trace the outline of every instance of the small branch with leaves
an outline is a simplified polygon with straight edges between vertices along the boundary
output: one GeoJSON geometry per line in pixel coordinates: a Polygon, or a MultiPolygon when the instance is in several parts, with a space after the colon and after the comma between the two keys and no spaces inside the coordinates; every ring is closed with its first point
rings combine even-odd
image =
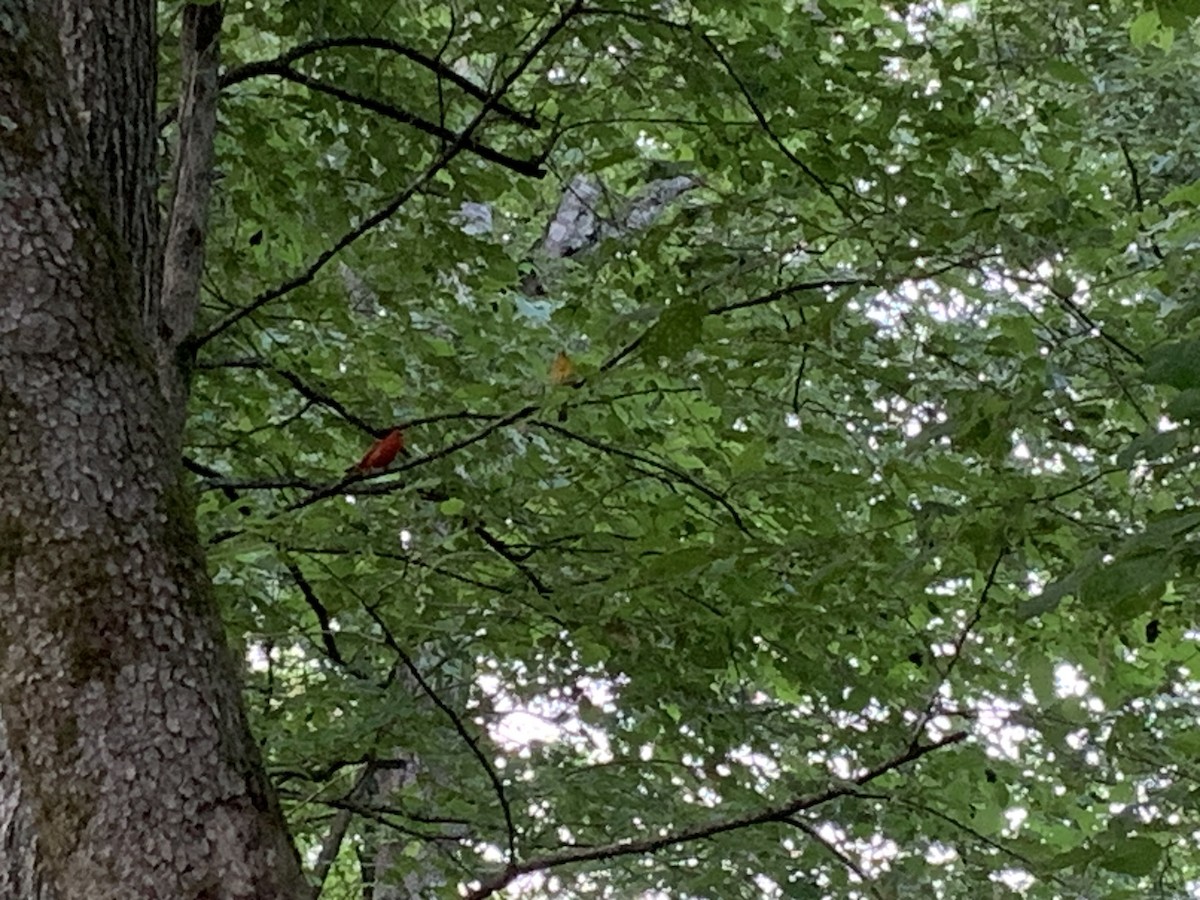
{"type": "Polygon", "coordinates": [[[562,32],[581,9],[582,3],[577,0],[568,5],[523,56],[482,104],[473,118],[421,173],[383,205],[357,225],[346,232],[329,247],[321,252],[301,271],[274,287],[259,293],[245,305],[227,315],[187,341],[184,349],[191,355],[225,331],[274,301],[312,282],[331,260],[379,225],[388,220],[465,149],[472,136],[546,47],[562,32]]]}
{"type": "MultiPolygon", "coordinates": [[[[296,62],[324,51],[338,49],[367,49],[387,52],[406,58],[436,74],[440,82],[450,82],[469,96],[486,103],[490,96],[487,90],[462,75],[450,65],[400,42],[387,38],[367,36],[346,36],[315,40],[301,44],[272,59],[253,62],[232,68],[219,80],[222,89],[262,76],[277,74],[280,68],[289,68],[296,62]]],[[[536,130],[541,126],[535,115],[520,112],[505,102],[495,102],[496,113],[524,127],[536,130]]]]}
{"type": "MultiPolygon", "coordinates": [[[[290,82],[376,114],[382,117],[414,128],[450,144],[456,142],[459,136],[447,128],[393,104],[351,91],[302,73],[288,66],[282,64],[273,68],[269,73],[290,82]]],[[[471,138],[465,138],[462,142],[462,149],[526,177],[543,178],[547,172],[538,161],[521,159],[496,150],[471,138]]]]}
{"type": "Polygon", "coordinates": [[[661,835],[640,840],[619,841],[604,845],[569,849],[520,862],[512,862],[500,872],[467,887],[465,897],[469,900],[483,900],[496,894],[524,875],[587,862],[606,862],[624,857],[648,855],[673,847],[764,824],[789,822],[799,813],[847,796],[854,796],[858,788],[927,755],[964,741],[968,736],[967,732],[959,731],[928,744],[912,744],[902,753],[868,770],[851,781],[838,784],[816,793],[798,796],[781,803],[737,816],[715,818],[703,823],[661,835]]]}
{"type": "Polygon", "coordinates": [[[504,784],[498,775],[495,767],[481,749],[479,741],[467,728],[461,716],[438,695],[408,653],[399,643],[374,606],[364,603],[365,610],[379,628],[386,646],[393,652],[425,695],[449,720],[456,733],[460,736],[484,771],[495,793],[504,818],[508,856],[511,866],[517,858],[517,832],[511,807],[504,784]]]}

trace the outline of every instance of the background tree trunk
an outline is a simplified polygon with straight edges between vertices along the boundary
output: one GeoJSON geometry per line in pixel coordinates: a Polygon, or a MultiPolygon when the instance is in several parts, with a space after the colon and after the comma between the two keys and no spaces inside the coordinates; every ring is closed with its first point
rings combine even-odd
{"type": "Polygon", "coordinates": [[[6,898],[295,898],[306,893],[296,856],[244,719],[236,664],[228,652],[212,596],[179,461],[182,396],[164,385],[156,336],[143,327],[158,293],[154,150],[154,4],[142,0],[61,3],[55,22],[47,7],[20,0],[0,5],[0,718],[0,895],[6,898]]]}

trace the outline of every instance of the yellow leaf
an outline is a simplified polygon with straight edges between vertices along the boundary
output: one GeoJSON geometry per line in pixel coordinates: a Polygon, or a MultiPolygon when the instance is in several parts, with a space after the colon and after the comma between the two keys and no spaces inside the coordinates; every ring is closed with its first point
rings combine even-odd
{"type": "Polygon", "coordinates": [[[549,377],[552,384],[557,385],[572,384],[578,380],[577,371],[573,362],[564,351],[559,351],[555,356],[550,367],[549,377]]]}

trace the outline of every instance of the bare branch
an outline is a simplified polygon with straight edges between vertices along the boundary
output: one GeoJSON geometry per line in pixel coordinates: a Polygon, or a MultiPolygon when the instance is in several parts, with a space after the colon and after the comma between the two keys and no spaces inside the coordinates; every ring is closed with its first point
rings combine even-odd
{"type": "Polygon", "coordinates": [[[1114,335],[1094,319],[1076,302],[1069,292],[1062,291],[1044,279],[1024,276],[1011,272],[1005,272],[1006,276],[1020,283],[1039,286],[1047,290],[1073,318],[1134,362],[1144,364],[1143,356],[1114,335]]]}
{"type": "Polygon", "coordinates": [[[289,489],[314,491],[323,488],[321,484],[287,476],[239,479],[225,478],[218,473],[217,477],[212,477],[198,485],[199,491],[220,490],[231,500],[237,499],[236,491],[247,490],[282,490],[289,489]],[[234,492],[231,496],[230,491],[234,492]]]}
{"type": "MultiPolygon", "coordinates": [[[[584,15],[595,16],[621,17],[658,25],[664,28],[683,33],[704,45],[715,58],[736,86],[762,130],[785,158],[802,171],[837,208],[842,214],[852,221],[856,220],[844,203],[835,196],[829,184],[791,150],[777,134],[750,90],[712,37],[691,23],[679,22],[657,15],[619,8],[586,7],[582,11],[584,15]]],[[[854,192],[843,185],[836,185],[852,196],[854,192]]]]}
{"type": "MultiPolygon", "coordinates": [[[[856,286],[886,288],[891,282],[865,277],[832,277],[824,279],[809,280],[786,285],[759,296],[713,307],[707,310],[707,315],[721,315],[729,312],[766,305],[794,294],[818,290],[827,290],[839,287],[856,286]]],[[[913,279],[931,278],[949,271],[979,262],[986,255],[978,255],[965,259],[952,261],[934,269],[910,273],[893,280],[898,281],[913,279]]],[[[648,329],[633,339],[599,366],[599,372],[605,372],[613,368],[639,348],[645,339],[648,329]]]]}
{"type": "Polygon", "coordinates": [[[407,489],[407,483],[391,481],[379,484],[364,483],[386,475],[405,472],[445,457],[485,439],[493,433],[532,415],[540,409],[535,405],[529,405],[492,422],[473,434],[430,453],[419,456],[381,473],[366,475],[349,475],[334,483],[321,488],[289,505],[285,511],[294,511],[330,497],[350,493],[361,495],[381,495],[407,489]]]}
{"type": "Polygon", "coordinates": [[[328,611],[297,564],[290,560],[285,560],[285,565],[304,598],[316,617],[320,628],[322,641],[328,657],[339,666],[344,667],[348,665],[337,644],[332,627],[332,621],[328,611]]]}
{"type": "Polygon", "coordinates": [[[953,652],[939,678],[938,683],[931,692],[925,707],[914,728],[912,741],[914,746],[918,743],[926,726],[933,717],[937,698],[943,684],[949,681],[955,667],[961,657],[966,641],[975,627],[981,620],[992,589],[995,583],[1001,563],[1010,551],[1002,545],[986,577],[985,582],[971,616],[957,635],[953,647],[953,652]]]}
{"type": "Polygon", "coordinates": [[[320,846],[317,858],[311,874],[313,883],[312,900],[319,898],[330,870],[337,857],[354,813],[351,803],[368,790],[374,774],[372,765],[368,763],[357,776],[355,782],[345,796],[345,803],[338,806],[320,846]]]}
{"type": "Polygon", "coordinates": [[[329,872],[340,851],[341,846],[353,816],[353,811],[343,807],[337,810],[330,822],[328,828],[319,848],[318,855],[310,876],[313,882],[312,895],[313,900],[320,897],[329,872]]]}
{"type": "Polygon", "coordinates": [[[546,595],[552,593],[552,589],[543,582],[537,574],[503,541],[494,535],[482,524],[478,524],[472,529],[491,549],[510,563],[525,577],[539,594],[546,595]]]}
{"type": "MultiPolygon", "coordinates": [[[[375,484],[365,483],[383,476],[404,472],[447,456],[485,439],[493,433],[537,412],[540,407],[530,405],[495,420],[470,436],[447,445],[436,451],[415,458],[383,472],[362,475],[350,474],[331,484],[319,485],[293,478],[235,480],[223,479],[211,481],[206,487],[217,489],[273,489],[296,488],[308,490],[308,494],[268,517],[273,519],[285,512],[291,512],[332,497],[349,494],[364,495],[383,495],[409,489],[408,482],[392,480],[375,484]]],[[[230,529],[214,535],[209,542],[212,546],[244,534],[244,529],[230,529]]]]}
{"type": "Polygon", "coordinates": [[[763,295],[714,307],[708,310],[709,315],[719,315],[724,313],[768,304],[780,299],[799,293],[818,290],[825,291],[844,286],[865,286],[873,284],[871,280],[862,278],[831,278],[826,279],[798,282],[778,288],[763,295]]]}
{"type": "MultiPolygon", "coordinates": [[[[783,156],[804,173],[847,219],[856,222],[856,218],[843,202],[836,197],[829,184],[791,150],[787,146],[775,131],[750,90],[733,67],[730,61],[710,35],[688,28],[712,53],[736,85],[763,131],[783,156]]],[[[841,184],[837,186],[851,195],[854,193],[841,184]]]]}
{"type": "MultiPolygon", "coordinates": [[[[395,561],[425,569],[459,582],[502,594],[511,593],[511,589],[506,586],[487,582],[469,577],[455,570],[439,566],[422,560],[412,555],[390,552],[373,549],[370,555],[395,561]]],[[[363,552],[362,548],[349,549],[326,547],[286,547],[287,551],[315,555],[331,555],[338,556],[361,555],[363,552]]]]}
{"type": "Polygon", "coordinates": [[[969,835],[977,841],[1019,863],[1032,873],[1038,873],[1047,880],[1062,886],[1068,884],[1054,872],[1044,872],[1044,867],[1035,860],[984,834],[975,828],[929,805],[884,795],[872,795],[872,799],[897,803],[915,811],[926,813],[969,835]]]}
{"type": "Polygon", "coordinates": [[[286,381],[302,396],[316,404],[332,411],[349,423],[363,431],[375,435],[379,431],[364,419],[350,411],[337,399],[313,387],[292,371],[274,365],[268,361],[252,357],[200,363],[195,367],[199,370],[209,370],[221,368],[236,368],[262,371],[274,374],[286,381]]]}

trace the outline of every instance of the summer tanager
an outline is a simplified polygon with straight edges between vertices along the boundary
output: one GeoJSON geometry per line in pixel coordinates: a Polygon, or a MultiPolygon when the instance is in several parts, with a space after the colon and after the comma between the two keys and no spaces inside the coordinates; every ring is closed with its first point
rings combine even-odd
{"type": "Polygon", "coordinates": [[[384,437],[377,440],[367,451],[359,462],[345,471],[363,474],[371,472],[384,470],[391,464],[398,454],[407,454],[402,430],[393,427],[384,437]]]}

